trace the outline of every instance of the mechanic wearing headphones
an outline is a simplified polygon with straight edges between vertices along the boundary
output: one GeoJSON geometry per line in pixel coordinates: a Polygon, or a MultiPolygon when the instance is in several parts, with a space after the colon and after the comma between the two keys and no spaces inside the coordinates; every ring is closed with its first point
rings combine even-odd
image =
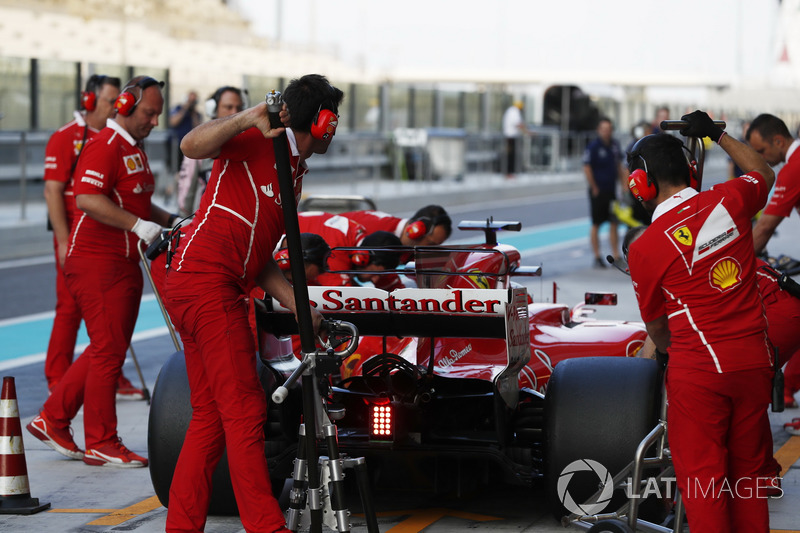
{"type": "Polygon", "coordinates": [[[147,460],[127,449],[118,437],[115,398],[115,389],[131,338],[138,313],[142,290],[142,277],[137,248],[140,239],[149,243],[177,217],[150,202],[155,183],[141,143],[156,125],[163,108],[162,83],[144,75],[130,80],[115,101],[117,116],[86,145],[76,167],[74,191],[77,210],[69,241],[69,248],[64,268],[67,287],[79,305],[90,339],[88,348],[69,368],[52,392],[39,415],[27,427],[32,434],[63,455],[96,466],[139,467],[147,465],[147,460]],[[71,434],[70,422],[77,414],[83,404],[86,453],[76,447],[71,434]]]}
{"type": "Polygon", "coordinates": [[[347,212],[342,215],[363,225],[367,233],[372,233],[376,231],[389,231],[399,237],[404,246],[435,246],[440,245],[452,234],[452,222],[444,208],[438,205],[429,205],[419,209],[410,219],[403,219],[381,211],[368,210],[347,212]]]}
{"type": "Polygon", "coordinates": [[[631,190],[653,214],[653,223],[629,249],[629,266],[643,321],[659,352],[669,354],[666,382],[669,401],[668,420],[671,448],[678,487],[684,500],[691,531],[769,531],[769,514],[765,494],[759,492],[759,480],[771,445],[763,430],[771,395],[772,355],[766,333],[766,322],[757,286],[750,219],[765,205],[775,174],[757,152],[723,132],[704,112],[696,111],[681,118],[689,123],[680,134],[699,138],[708,137],[717,142],[746,174],[699,193],[689,186],[691,172],[680,140],[668,134],[651,135],[640,140],[628,155],[631,190]]]}
{"type": "MultiPolygon", "coordinates": [[[[228,117],[207,122],[188,133],[180,147],[189,158],[216,158],[208,186],[215,194],[204,194],[194,220],[185,229],[167,272],[165,305],[183,341],[193,413],[172,480],[166,526],[168,532],[203,530],[210,498],[212,473],[226,448],[232,483],[242,523],[247,532],[286,531],[284,517],[272,492],[264,449],[265,442],[266,398],[256,372],[254,357],[256,348],[248,318],[247,298],[256,284],[294,312],[294,293],[272,256],[284,229],[282,202],[299,200],[308,157],[326,152],[335,133],[343,93],[322,76],[313,74],[292,80],[283,94],[288,109],[281,112],[283,123],[292,122],[286,130],[296,191],[287,198],[280,193],[272,139],[285,130],[271,127],[265,102],[228,117]]],[[[312,306],[315,332],[319,330],[322,317],[312,306]]]]}
{"type": "MultiPolygon", "coordinates": [[[[184,156],[178,175],[177,190],[177,203],[181,217],[186,217],[192,214],[197,206],[196,198],[202,195],[208,180],[213,163],[212,159],[195,160],[184,156]]],[[[217,89],[205,103],[206,116],[210,119],[223,118],[234,114],[243,110],[246,106],[244,99],[246,93],[238,88],[230,86],[224,86],[217,89]]]]}
{"type": "MultiPolygon", "coordinates": [[[[75,119],[56,131],[48,142],[45,153],[44,179],[45,183],[44,194],[48,210],[48,220],[53,231],[56,260],[56,310],[44,367],[49,391],[53,389],[73,360],[77,336],[82,318],[77,304],[67,289],[63,274],[63,268],[67,252],[69,235],[75,210],[75,202],[73,192],[73,173],[83,148],[88,140],[105,127],[107,120],[113,118],[115,113],[114,103],[120,91],[121,83],[120,78],[94,74],[87,80],[86,89],[81,95],[81,112],[74,112],[75,119]]],[[[116,394],[117,399],[144,400],[143,391],[135,386],[120,372],[116,394]]]]}
{"type": "Polygon", "coordinates": [[[352,255],[353,270],[358,270],[362,272],[353,276],[357,282],[363,283],[370,282],[377,288],[390,292],[396,289],[404,288],[405,285],[398,274],[381,274],[387,270],[394,270],[398,268],[403,254],[385,248],[402,246],[401,240],[395,234],[385,231],[377,231],[367,235],[362,241],[359,247],[375,249],[356,252],[352,255]]]}
{"type": "MultiPolygon", "coordinates": [[[[346,217],[320,211],[298,213],[298,219],[300,231],[319,235],[327,244],[330,248],[343,247],[355,247],[359,245],[366,234],[365,228],[360,224],[346,217]]],[[[334,250],[330,254],[327,260],[327,270],[334,271],[346,271],[353,270],[352,251],[334,250]]],[[[339,274],[331,272],[323,272],[318,276],[317,283],[324,286],[342,286],[350,284],[350,276],[346,274],[339,274]]]]}
{"type": "Polygon", "coordinates": [[[56,305],[54,321],[44,367],[48,387],[51,391],[72,362],[78,330],[81,322],[80,308],[67,290],[63,275],[63,268],[67,253],[68,241],[74,209],[74,201],[72,175],[81,152],[88,140],[105,127],[106,121],[114,116],[115,111],[113,105],[122,85],[119,78],[95,74],[88,79],[85,90],[81,95],[81,112],[75,111],[73,120],[55,132],[49,139],[45,152],[44,179],[44,194],[47,205],[49,222],[53,232],[54,248],[56,256],[56,305]]]}
{"type": "MultiPolygon", "coordinates": [[[[306,281],[308,286],[317,286],[325,284],[319,282],[319,277],[327,272],[327,266],[331,251],[327,243],[320,235],[303,231],[300,236],[306,281]]],[[[287,280],[292,283],[292,273],[286,239],[284,237],[279,248],[274,254],[274,258],[287,280]]]]}

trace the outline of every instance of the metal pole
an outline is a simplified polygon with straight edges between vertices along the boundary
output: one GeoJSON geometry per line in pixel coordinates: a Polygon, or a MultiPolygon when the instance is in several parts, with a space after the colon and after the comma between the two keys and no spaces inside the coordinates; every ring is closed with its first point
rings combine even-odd
{"type": "MultiPolygon", "coordinates": [[[[294,186],[291,170],[287,134],[283,133],[272,140],[284,219],[286,237],[292,275],[298,326],[303,354],[313,354],[316,348],[306,280],[295,197],[294,186]]],[[[306,430],[306,449],[309,501],[316,501],[315,496],[321,492],[316,437],[314,384],[313,367],[302,377],[304,422],[306,430]]],[[[280,92],[272,91],[266,98],[272,128],[282,127],[279,113],[284,103],[280,92]]],[[[322,507],[310,506],[311,528],[312,533],[322,533],[322,507]]]]}
{"type": "Polygon", "coordinates": [[[25,221],[26,217],[27,189],[27,145],[26,132],[22,131],[20,135],[19,160],[20,160],[20,220],[25,221]]]}
{"type": "Polygon", "coordinates": [[[131,355],[137,372],[139,377],[142,384],[142,389],[145,401],[149,404],[151,399],[150,393],[147,387],[137,358],[135,353],[131,345],[129,345],[129,351],[131,355]]]}

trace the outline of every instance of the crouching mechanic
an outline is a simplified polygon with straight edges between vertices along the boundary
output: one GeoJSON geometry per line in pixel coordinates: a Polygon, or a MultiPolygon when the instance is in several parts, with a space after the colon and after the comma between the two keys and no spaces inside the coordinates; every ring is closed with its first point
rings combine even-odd
{"type": "MultiPolygon", "coordinates": [[[[303,232],[300,236],[306,282],[307,286],[318,286],[324,284],[320,282],[320,278],[326,273],[329,256],[331,251],[326,241],[319,235],[313,233],[303,232]]],[[[274,254],[275,261],[283,272],[287,280],[292,283],[292,273],[288,247],[284,236],[279,249],[274,254]]]]}
{"type": "Polygon", "coordinates": [[[72,225],[64,271],[67,287],[79,306],[91,342],[80,357],[72,364],[53,390],[40,413],[27,427],[32,434],[63,455],[89,464],[122,467],[143,467],[148,461],[124,446],[117,433],[115,389],[132,335],[139,308],[143,285],[138,252],[139,239],[151,243],[165,226],[170,225],[177,217],[150,202],[156,184],[141,144],[157,124],[163,108],[162,82],[141,75],[129,81],[116,99],[117,116],[89,140],[75,168],[74,196],[78,210],[72,225]],[[77,447],[72,438],[70,424],[83,404],[86,453],[77,447]]]}
{"type": "MultiPolygon", "coordinates": [[[[291,127],[286,129],[295,190],[280,194],[272,139],[285,130],[271,128],[265,102],[234,115],[204,123],[187,134],[180,145],[187,158],[216,158],[207,188],[193,221],[185,230],[167,272],[165,305],[183,341],[193,412],[171,484],[166,528],[168,532],[203,531],[211,492],[211,475],[227,447],[230,475],[242,523],[246,532],[268,533],[286,531],[284,517],[272,493],[265,454],[266,396],[256,373],[254,355],[257,351],[248,318],[247,296],[256,285],[296,313],[293,290],[271,255],[284,230],[281,202],[299,200],[307,157],[327,152],[338,118],[336,114],[344,93],[315,73],[291,81],[283,94],[291,119],[291,127]]],[[[311,308],[315,331],[319,331],[322,316],[311,308]]],[[[284,110],[281,117],[285,124],[289,117],[284,110]]]]}
{"type": "Polygon", "coordinates": [[[375,287],[389,292],[406,286],[400,276],[395,273],[385,273],[383,272],[397,269],[400,263],[402,252],[390,250],[394,247],[402,247],[401,239],[392,233],[385,231],[376,231],[366,236],[361,242],[360,246],[366,249],[362,251],[357,251],[351,254],[352,269],[360,272],[352,276],[353,284],[372,283],[375,287]]]}
{"type": "MultiPolygon", "coordinates": [[[[359,245],[366,234],[365,228],[360,224],[344,216],[318,211],[299,213],[298,218],[300,231],[316,234],[322,238],[330,248],[343,247],[355,247],[359,245]]],[[[351,252],[338,250],[330,251],[327,261],[327,270],[333,272],[322,272],[317,279],[319,285],[328,286],[337,286],[350,285],[350,275],[334,272],[351,270],[351,252]]]]}
{"type": "Polygon", "coordinates": [[[681,118],[690,124],[680,132],[686,136],[709,137],[720,145],[746,174],[699,193],[690,186],[690,170],[680,140],[667,134],[652,135],[639,140],[628,156],[631,190],[653,214],[653,222],[629,250],[629,266],[643,321],[659,352],[669,353],[666,382],[669,401],[668,426],[677,483],[685,503],[691,531],[769,531],[769,517],[766,495],[759,492],[759,480],[771,444],[764,431],[771,393],[772,355],[766,333],[766,322],[756,282],[756,265],[750,219],[764,206],[775,175],[760,155],[746,145],[727,135],[703,112],[697,111],[681,118]]]}
{"type": "MultiPolygon", "coordinates": [[[[452,222],[444,207],[437,205],[429,205],[420,209],[410,218],[402,218],[380,211],[367,210],[347,212],[342,215],[361,224],[365,229],[367,234],[377,231],[388,231],[399,237],[404,246],[437,246],[443,244],[450,236],[452,232],[452,222]]],[[[406,263],[410,258],[404,258],[401,262],[406,263]]]]}

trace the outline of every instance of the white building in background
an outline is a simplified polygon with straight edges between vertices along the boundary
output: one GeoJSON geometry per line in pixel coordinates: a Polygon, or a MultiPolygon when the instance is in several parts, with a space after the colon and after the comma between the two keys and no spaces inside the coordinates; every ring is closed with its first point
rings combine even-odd
{"type": "MultiPolygon", "coordinates": [[[[531,101],[540,102],[545,89],[552,85],[577,85],[599,100],[616,101],[620,127],[626,127],[643,118],[650,118],[654,107],[667,103],[677,110],[700,105],[734,117],[747,117],[762,111],[781,115],[791,124],[800,123],[800,102],[796,89],[800,80],[800,0],[760,0],[776,29],[750,27],[746,9],[754,9],[747,0],[715,3],[711,9],[737,9],[736,21],[727,27],[709,27],[718,44],[695,44],[690,58],[676,54],[671,64],[648,60],[646,46],[657,41],[684,41],[693,34],[684,27],[665,35],[648,32],[648,24],[672,3],[658,2],[651,5],[630,0],[631,9],[619,15],[630,17],[609,30],[619,55],[631,55],[631,64],[607,68],[568,61],[554,65],[545,46],[534,40],[537,30],[533,23],[524,38],[533,42],[532,61],[517,68],[485,61],[434,68],[399,62],[389,66],[351,57],[325,42],[323,29],[355,36],[363,50],[386,46],[360,22],[374,22],[377,17],[392,17],[392,12],[376,7],[384,2],[362,0],[356,5],[373,13],[340,13],[335,20],[315,12],[333,8],[339,2],[308,0],[316,11],[301,18],[289,11],[299,3],[286,0],[259,0],[265,7],[280,3],[287,14],[280,41],[256,35],[250,22],[223,0],[0,0],[0,62],[4,58],[34,58],[84,63],[86,70],[101,70],[111,65],[170,70],[170,105],[181,99],[191,89],[205,95],[224,84],[245,85],[253,77],[286,79],[309,72],[323,72],[337,84],[412,84],[481,92],[486,86],[501,87],[508,93],[530,95],[531,101]],[[747,56],[743,39],[734,36],[753,33],[770,41],[771,57],[753,59],[747,56]],[[697,63],[717,61],[716,53],[734,46],[734,75],[722,75],[715,69],[696,69],[697,63]],[[290,35],[307,26],[313,28],[313,45],[290,41],[290,35]],[[754,61],[764,65],[765,76],[747,77],[745,68],[754,61]]],[[[503,35],[466,33],[458,38],[501,43],[511,38],[503,35]]],[[[569,27],[570,20],[535,21],[546,27],[569,27]]],[[[541,106],[533,105],[530,120],[539,121],[541,106]]],[[[483,3],[487,21],[497,6],[483,3]]],[[[409,46],[421,36],[410,33],[404,37],[409,46]]],[[[486,32],[499,29],[491,22],[486,32]]],[[[593,47],[589,41],[575,46],[593,47]]]]}

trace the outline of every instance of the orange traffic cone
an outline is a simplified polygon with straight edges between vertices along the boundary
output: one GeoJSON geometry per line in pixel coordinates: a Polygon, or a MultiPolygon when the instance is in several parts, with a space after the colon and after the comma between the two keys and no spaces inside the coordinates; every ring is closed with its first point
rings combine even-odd
{"type": "Polygon", "coordinates": [[[21,427],[17,402],[14,377],[4,377],[0,397],[0,514],[20,514],[29,515],[50,508],[50,503],[40,504],[38,498],[32,498],[30,493],[21,427]]]}

